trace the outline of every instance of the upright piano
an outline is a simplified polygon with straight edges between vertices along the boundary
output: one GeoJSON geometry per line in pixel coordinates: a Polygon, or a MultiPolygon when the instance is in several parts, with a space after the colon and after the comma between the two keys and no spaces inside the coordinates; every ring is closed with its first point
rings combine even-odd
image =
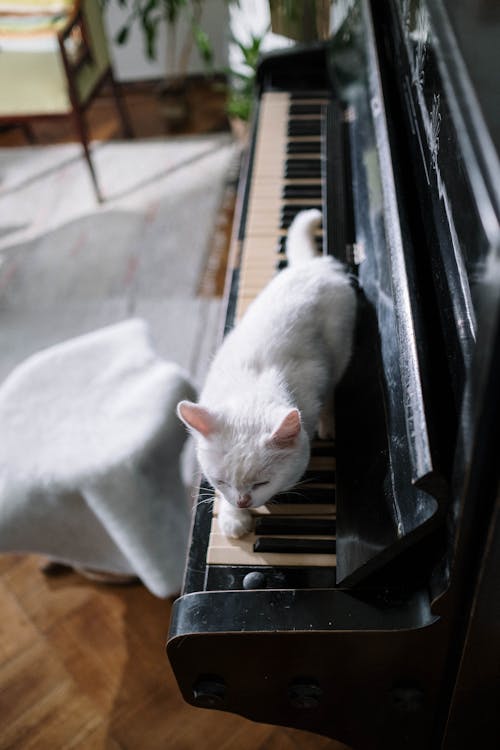
{"type": "Polygon", "coordinates": [[[317,246],[348,264],[359,299],[354,357],[336,395],[336,441],[314,440],[311,463],[301,483],[276,503],[256,511],[254,532],[236,541],[223,538],[217,527],[218,501],[197,503],[182,595],[174,604],[166,651],[183,695],[192,705],[237,713],[257,721],[305,729],[337,739],[357,750],[500,747],[500,521],[499,517],[500,421],[500,100],[498,72],[500,57],[500,4],[494,0],[345,0],[333,3],[333,32],[330,40],[266,55],[260,64],[254,122],[238,203],[238,221],[228,282],[227,330],[232,327],[261,288],[285,265],[286,230],[297,211],[316,205],[324,212],[317,246]]]}

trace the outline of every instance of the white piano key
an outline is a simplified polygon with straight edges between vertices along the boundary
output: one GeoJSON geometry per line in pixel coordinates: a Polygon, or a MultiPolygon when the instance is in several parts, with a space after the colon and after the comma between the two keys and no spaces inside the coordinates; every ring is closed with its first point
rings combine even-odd
{"type": "MultiPolygon", "coordinates": [[[[334,567],[336,563],[336,554],[286,553],[258,553],[253,551],[253,545],[258,537],[252,532],[239,539],[230,539],[220,532],[216,519],[213,519],[212,531],[211,531],[207,556],[207,563],[214,565],[282,566],[334,567]]],[[[334,539],[334,537],[323,537],[327,539],[334,539]]],[[[307,538],[319,538],[317,537],[303,537],[307,538]]]]}

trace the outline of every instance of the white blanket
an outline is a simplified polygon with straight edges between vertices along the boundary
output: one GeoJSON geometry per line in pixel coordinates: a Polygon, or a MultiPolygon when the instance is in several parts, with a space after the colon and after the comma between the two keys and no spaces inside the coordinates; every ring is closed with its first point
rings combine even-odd
{"type": "Polygon", "coordinates": [[[155,595],[165,597],[177,592],[181,585],[189,527],[189,506],[180,475],[179,456],[187,434],[175,415],[176,402],[183,398],[195,398],[195,392],[187,374],[176,365],[160,359],[152,349],[144,320],[132,319],[41,351],[17,367],[0,387],[0,551],[38,552],[63,562],[113,573],[136,574],[155,595]]]}

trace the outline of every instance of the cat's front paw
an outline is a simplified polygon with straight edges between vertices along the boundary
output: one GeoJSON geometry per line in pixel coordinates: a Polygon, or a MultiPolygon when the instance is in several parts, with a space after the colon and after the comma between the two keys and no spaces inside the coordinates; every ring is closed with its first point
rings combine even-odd
{"type": "Polygon", "coordinates": [[[247,510],[241,510],[234,507],[223,501],[219,515],[218,522],[221,532],[226,536],[232,538],[239,538],[253,530],[253,521],[252,514],[247,510]]]}

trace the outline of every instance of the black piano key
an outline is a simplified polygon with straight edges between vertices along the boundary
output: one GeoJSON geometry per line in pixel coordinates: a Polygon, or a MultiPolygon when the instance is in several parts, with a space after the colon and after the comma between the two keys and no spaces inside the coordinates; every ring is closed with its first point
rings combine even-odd
{"type": "Polygon", "coordinates": [[[285,185],[282,192],[282,198],[316,198],[320,199],[322,194],[322,184],[313,184],[296,183],[285,185]]]}
{"type": "Polygon", "coordinates": [[[289,137],[300,136],[319,136],[321,133],[321,118],[313,118],[309,119],[289,119],[287,132],[289,137]]]}
{"type": "Polygon", "coordinates": [[[311,178],[320,179],[321,177],[322,171],[320,160],[314,160],[314,163],[301,159],[299,160],[287,160],[284,170],[284,175],[285,179],[298,179],[311,178]]]}
{"type": "Polygon", "coordinates": [[[312,179],[319,180],[321,179],[321,165],[318,160],[316,164],[311,166],[295,162],[296,163],[286,163],[283,174],[285,179],[294,180],[312,179]]]}
{"type": "Polygon", "coordinates": [[[303,91],[295,90],[297,91],[290,92],[289,97],[290,101],[294,102],[302,100],[319,99],[323,99],[327,101],[329,97],[331,92],[329,90],[321,89],[314,90],[312,89],[307,89],[303,91]]]}
{"type": "Polygon", "coordinates": [[[316,157],[308,158],[310,157],[291,157],[286,159],[285,167],[295,167],[305,169],[314,169],[319,166],[321,166],[321,159],[316,157]]]}
{"type": "Polygon", "coordinates": [[[317,165],[321,163],[321,155],[312,153],[308,154],[288,154],[286,160],[286,165],[296,165],[298,166],[310,164],[311,165],[317,165]]]}
{"type": "Polygon", "coordinates": [[[286,252],[286,239],[287,241],[286,235],[284,235],[280,237],[279,238],[276,245],[276,252],[280,254],[285,254],[286,252]]]}
{"type": "Polygon", "coordinates": [[[322,110],[323,104],[318,102],[300,103],[296,103],[292,102],[289,107],[289,117],[292,118],[297,115],[322,115],[322,110]]]}
{"type": "Polygon", "coordinates": [[[317,180],[321,179],[321,167],[319,166],[307,169],[307,168],[290,165],[285,167],[283,175],[284,178],[290,180],[296,180],[313,179],[317,180]]]}
{"type": "Polygon", "coordinates": [[[294,216],[286,216],[280,218],[280,229],[288,229],[293,220],[294,216]]]}
{"type": "Polygon", "coordinates": [[[315,504],[334,504],[336,499],[334,486],[326,487],[304,486],[300,485],[300,491],[290,491],[281,493],[272,499],[272,503],[280,505],[315,504]]]}
{"type": "Polygon", "coordinates": [[[321,159],[317,157],[312,157],[306,156],[302,157],[296,156],[291,156],[286,159],[285,164],[285,169],[296,169],[300,171],[313,171],[319,168],[321,169],[321,159]]]}
{"type": "Polygon", "coordinates": [[[312,442],[311,451],[312,455],[317,456],[336,456],[336,448],[334,440],[323,440],[316,437],[313,443],[312,442]]]}
{"type": "Polygon", "coordinates": [[[281,215],[279,228],[282,229],[288,229],[293,220],[295,214],[287,214],[282,216],[281,215]]]}
{"type": "Polygon", "coordinates": [[[279,237],[276,247],[276,252],[279,253],[286,253],[286,243],[287,239],[286,235],[283,235],[279,237]]]}
{"type": "Polygon", "coordinates": [[[335,540],[306,539],[291,539],[271,537],[267,537],[257,539],[253,546],[254,553],[267,553],[318,554],[335,554],[336,550],[336,544],[335,540]]]}
{"type": "Polygon", "coordinates": [[[288,536],[299,535],[335,536],[336,532],[336,519],[284,517],[272,516],[263,516],[257,518],[255,524],[255,533],[257,536],[278,535],[288,536]]]}
{"type": "MultiPolygon", "coordinates": [[[[310,481],[308,482],[335,483],[335,469],[323,470],[307,469],[304,474],[302,478],[301,482],[310,481]]],[[[304,488],[308,487],[304,484],[304,488]]]]}
{"type": "Polygon", "coordinates": [[[294,218],[302,209],[295,210],[292,208],[287,208],[283,207],[280,212],[280,216],[281,224],[282,228],[288,228],[291,222],[294,218]]]}
{"type": "Polygon", "coordinates": [[[284,203],[281,208],[282,214],[289,213],[296,213],[314,208],[321,209],[321,204],[318,202],[314,204],[300,203],[284,203]]]}
{"type": "Polygon", "coordinates": [[[321,154],[321,142],[319,139],[312,141],[288,141],[286,149],[287,154],[291,155],[312,154],[321,154]]]}

